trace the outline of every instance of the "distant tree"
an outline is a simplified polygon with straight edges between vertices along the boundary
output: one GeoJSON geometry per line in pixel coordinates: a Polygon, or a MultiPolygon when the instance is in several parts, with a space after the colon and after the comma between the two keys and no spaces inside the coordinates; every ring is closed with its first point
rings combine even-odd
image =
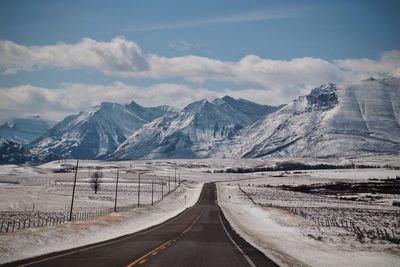
{"type": "Polygon", "coordinates": [[[100,188],[101,182],[102,184],[101,178],[103,177],[103,173],[101,171],[97,171],[92,173],[90,183],[91,187],[95,192],[96,195],[97,193],[97,192],[100,188]]]}

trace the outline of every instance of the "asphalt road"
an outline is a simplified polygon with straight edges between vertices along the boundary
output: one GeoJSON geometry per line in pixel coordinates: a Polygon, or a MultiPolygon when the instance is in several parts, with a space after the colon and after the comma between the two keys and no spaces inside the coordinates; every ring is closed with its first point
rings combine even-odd
{"type": "Polygon", "coordinates": [[[216,203],[216,190],[214,184],[205,184],[198,202],[195,206],[188,209],[176,217],[154,228],[111,240],[83,247],[42,256],[12,263],[8,266],[55,266],[59,267],[66,266],[156,266],[205,266],[209,267],[218,266],[278,266],[245,241],[233,231],[216,203]]]}

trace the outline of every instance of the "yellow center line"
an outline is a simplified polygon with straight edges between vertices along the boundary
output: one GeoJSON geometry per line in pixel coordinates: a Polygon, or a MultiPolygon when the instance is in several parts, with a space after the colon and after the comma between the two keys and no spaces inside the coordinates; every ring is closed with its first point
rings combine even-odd
{"type": "MultiPolygon", "coordinates": [[[[138,264],[142,264],[146,262],[147,260],[146,258],[149,256],[157,254],[159,250],[162,250],[166,248],[166,246],[168,246],[172,245],[172,243],[176,242],[176,238],[172,238],[144,255],[134,261],[130,264],[125,267],[132,267],[138,264]]],[[[182,236],[189,232],[201,217],[202,213],[191,223],[192,224],[188,227],[182,232],[178,235],[182,236]]]]}

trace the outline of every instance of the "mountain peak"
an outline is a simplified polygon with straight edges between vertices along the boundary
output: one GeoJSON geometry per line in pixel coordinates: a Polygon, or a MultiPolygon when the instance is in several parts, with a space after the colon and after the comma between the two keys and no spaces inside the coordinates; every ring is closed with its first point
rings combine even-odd
{"type": "Polygon", "coordinates": [[[30,116],[25,117],[28,119],[36,119],[37,120],[42,118],[38,115],[32,115],[30,116]]]}
{"type": "Polygon", "coordinates": [[[211,101],[204,99],[191,103],[175,116],[167,117],[165,116],[150,123],[145,125],[140,129],[135,132],[123,143],[118,148],[110,157],[114,159],[164,158],[205,158],[213,155],[221,141],[227,138],[231,138],[241,129],[253,123],[267,114],[277,110],[277,107],[270,107],[243,100],[236,100],[228,95],[211,101]]]}
{"type": "Polygon", "coordinates": [[[120,104],[109,102],[102,102],[100,105],[100,107],[105,108],[112,108],[120,104]]]}
{"type": "Polygon", "coordinates": [[[230,150],[228,155],[248,157],[281,157],[285,156],[298,157],[341,157],[377,154],[398,154],[400,150],[400,129],[398,124],[399,118],[398,111],[400,107],[398,100],[400,96],[399,86],[400,82],[395,79],[384,79],[371,80],[338,86],[331,83],[322,85],[312,90],[308,95],[300,97],[287,105],[285,110],[276,113],[272,116],[267,116],[262,122],[253,124],[240,132],[230,144],[226,145],[230,150]]]}
{"type": "Polygon", "coordinates": [[[252,105],[267,107],[266,105],[259,104],[252,101],[247,100],[242,98],[238,98],[236,99],[228,95],[226,95],[220,99],[229,104],[235,104],[233,103],[239,104],[237,103],[252,105]]]}
{"type": "Polygon", "coordinates": [[[211,103],[206,99],[203,99],[191,103],[186,106],[183,110],[186,112],[198,112],[206,105],[211,103]]]}
{"type": "Polygon", "coordinates": [[[228,95],[226,95],[220,99],[223,99],[221,100],[227,101],[232,100],[236,100],[234,98],[228,95]]]}
{"type": "Polygon", "coordinates": [[[48,131],[38,139],[30,144],[35,148],[39,148],[58,155],[62,158],[72,158],[91,159],[104,157],[109,153],[114,151],[133,131],[138,129],[147,123],[155,119],[164,115],[169,111],[161,108],[153,107],[143,107],[133,102],[128,105],[123,105],[116,103],[104,102],[85,112],[67,117],[48,131]]]}
{"type": "Polygon", "coordinates": [[[136,107],[143,107],[141,105],[136,102],[136,101],[133,100],[128,104],[125,106],[136,107]]]}
{"type": "Polygon", "coordinates": [[[335,91],[336,91],[336,84],[332,83],[325,83],[327,84],[322,84],[322,85],[318,87],[313,89],[311,93],[312,95],[313,93],[314,92],[325,93],[329,93],[335,91]]]}
{"type": "Polygon", "coordinates": [[[395,70],[388,74],[388,76],[398,78],[400,78],[400,67],[396,69],[395,70]]]}
{"type": "Polygon", "coordinates": [[[332,83],[326,83],[328,84],[324,84],[319,87],[313,89],[306,97],[309,107],[310,108],[306,110],[308,111],[320,109],[329,109],[334,107],[338,102],[338,97],[336,93],[337,89],[337,88],[336,84],[332,83]]]}

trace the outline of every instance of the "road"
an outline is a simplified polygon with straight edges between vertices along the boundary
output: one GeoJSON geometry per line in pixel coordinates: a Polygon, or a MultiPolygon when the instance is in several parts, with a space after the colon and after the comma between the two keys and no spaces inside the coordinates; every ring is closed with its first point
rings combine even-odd
{"type": "Polygon", "coordinates": [[[59,267],[66,266],[149,266],[206,266],[210,267],[217,266],[278,266],[259,251],[250,245],[234,232],[220,210],[216,203],[216,191],[215,184],[205,184],[199,199],[196,205],[188,209],[176,217],[154,228],[111,240],[83,247],[42,256],[12,263],[8,266],[55,266],[59,267]]]}

